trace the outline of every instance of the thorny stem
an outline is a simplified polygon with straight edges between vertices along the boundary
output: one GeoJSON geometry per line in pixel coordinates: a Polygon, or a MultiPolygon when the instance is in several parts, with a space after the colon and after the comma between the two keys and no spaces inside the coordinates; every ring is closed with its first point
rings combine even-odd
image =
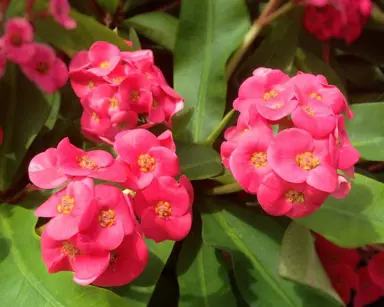
{"type": "Polygon", "coordinates": [[[227,78],[229,79],[242,59],[243,57],[258,35],[263,27],[271,22],[280,16],[288,12],[294,5],[290,2],[285,4],[275,11],[274,10],[279,4],[281,0],[270,0],[264,10],[261,14],[254,22],[249,30],[244,37],[243,42],[239,49],[233,55],[228,63],[227,68],[227,78]]]}
{"type": "Polygon", "coordinates": [[[208,191],[207,194],[212,195],[221,195],[233,193],[238,192],[243,190],[243,188],[236,182],[234,183],[232,183],[215,187],[208,191]]]}

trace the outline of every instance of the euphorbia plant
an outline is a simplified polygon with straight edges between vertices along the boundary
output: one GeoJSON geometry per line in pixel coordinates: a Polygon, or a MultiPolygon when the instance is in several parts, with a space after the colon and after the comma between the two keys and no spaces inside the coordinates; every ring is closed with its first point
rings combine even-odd
{"type": "Polygon", "coordinates": [[[380,103],[383,77],[382,50],[378,47],[384,16],[379,1],[326,0],[258,1],[199,0],[129,1],[92,0],[87,2],[62,0],[0,1],[1,38],[0,43],[0,88],[3,110],[0,115],[0,302],[5,306],[83,305],[118,306],[186,305],[229,306],[366,306],[384,297],[383,250],[384,238],[382,204],[384,189],[382,181],[384,103],[380,103]]]}

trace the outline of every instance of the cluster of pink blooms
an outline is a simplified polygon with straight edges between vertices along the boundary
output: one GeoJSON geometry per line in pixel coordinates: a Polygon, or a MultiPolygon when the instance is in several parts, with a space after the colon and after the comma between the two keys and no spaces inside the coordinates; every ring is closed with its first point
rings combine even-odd
{"type": "Polygon", "coordinates": [[[297,0],[298,3],[306,4],[306,9],[304,19],[304,24],[307,30],[314,35],[320,40],[328,40],[332,38],[344,38],[349,43],[351,43],[359,37],[366,22],[371,13],[372,5],[370,0],[297,0]]]}
{"type": "Polygon", "coordinates": [[[330,279],[335,290],[346,305],[350,303],[352,299],[352,291],[356,293],[353,298],[353,307],[359,307],[366,306],[377,301],[380,297],[384,296],[384,253],[376,250],[368,246],[361,249],[350,249],[342,248],[328,241],[317,234],[315,243],[316,249],[322,264],[330,279]]]}
{"type": "Polygon", "coordinates": [[[91,46],[90,51],[81,51],[73,59],[69,68],[69,76],[72,87],[75,93],[79,97],[84,110],[81,120],[81,127],[84,135],[94,141],[112,144],[115,136],[119,131],[136,128],[140,123],[142,128],[147,128],[155,124],[164,123],[170,127],[172,116],[183,108],[183,100],[167,83],[160,69],[155,65],[152,50],[142,50],[131,52],[122,52],[115,46],[106,42],[97,42],[91,46]]]}
{"type": "Polygon", "coordinates": [[[344,198],[351,188],[347,177],[354,177],[354,165],[359,161],[359,153],[351,144],[348,138],[342,113],[346,112],[349,118],[353,116],[342,93],[334,86],[328,84],[324,76],[300,73],[291,79],[281,71],[264,68],[254,70],[253,76],[244,81],[239,90],[238,97],[233,104],[240,113],[236,126],[228,128],[224,135],[226,140],[221,147],[221,154],[224,165],[228,168],[245,191],[256,195],[260,204],[266,212],[272,215],[286,215],[293,218],[306,216],[318,209],[329,195],[339,198],[344,198]],[[272,127],[278,125],[279,132],[274,134],[272,127]],[[346,176],[339,174],[338,170],[342,171],[346,176]]]}
{"type": "MultiPolygon", "coordinates": [[[[24,74],[42,90],[48,93],[52,93],[61,87],[67,82],[68,76],[68,71],[66,65],[61,59],[57,57],[53,48],[46,44],[38,43],[34,41],[34,30],[32,25],[26,18],[20,17],[15,17],[6,22],[4,34],[0,39],[0,78],[4,75],[8,60],[19,65],[24,74]]],[[[76,22],[69,17],[70,7],[67,0],[51,0],[48,13],[52,15],[60,24],[69,29],[76,27],[76,22]]]]}
{"type": "Polygon", "coordinates": [[[166,240],[181,240],[189,233],[192,221],[191,207],[193,202],[193,188],[186,176],[181,176],[178,181],[174,177],[180,174],[178,158],[175,153],[175,144],[170,131],[165,132],[157,137],[149,131],[142,129],[135,129],[118,133],[114,143],[114,148],[118,155],[116,159],[106,151],[98,150],[85,152],[71,144],[68,138],[63,139],[56,148],[51,148],[33,158],[29,166],[29,177],[33,184],[42,189],[61,188],[37,209],[35,213],[38,217],[51,218],[44,229],[41,240],[43,260],[51,274],[60,271],[74,271],[74,281],[82,285],[92,284],[100,286],[119,286],[128,283],[140,275],[148,261],[148,252],[143,236],[158,242],[166,240]],[[126,193],[115,185],[105,183],[95,184],[94,179],[117,183],[130,190],[126,193]]]}

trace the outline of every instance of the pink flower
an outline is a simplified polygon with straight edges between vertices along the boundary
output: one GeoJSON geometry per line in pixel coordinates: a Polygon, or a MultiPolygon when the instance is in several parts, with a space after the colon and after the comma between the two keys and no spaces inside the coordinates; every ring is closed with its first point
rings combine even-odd
{"type": "Polygon", "coordinates": [[[88,54],[88,51],[79,51],[72,59],[69,65],[69,72],[80,71],[87,69],[90,65],[88,54]]]}
{"type": "Polygon", "coordinates": [[[51,189],[56,188],[65,184],[71,177],[67,175],[60,170],[58,165],[57,150],[53,148],[49,148],[49,149],[35,156],[31,161],[28,168],[28,172],[31,182],[40,188],[47,189],[51,189]]]}
{"type": "Polygon", "coordinates": [[[119,92],[122,100],[128,102],[131,109],[138,113],[146,113],[150,112],[152,104],[151,84],[150,83],[143,74],[137,73],[132,73],[120,84],[119,88],[119,92]]]}
{"type": "Polygon", "coordinates": [[[50,0],[50,10],[54,17],[57,22],[67,29],[72,29],[76,28],[77,24],[76,21],[69,16],[70,12],[70,6],[68,2],[68,0],[50,0]]]}
{"type": "Polygon", "coordinates": [[[88,70],[92,73],[98,76],[105,76],[112,72],[119,63],[121,58],[120,55],[120,51],[118,47],[107,42],[99,41],[91,46],[88,54],[90,62],[93,67],[88,70]]]}
{"type": "MultiPolygon", "coordinates": [[[[81,98],[85,97],[99,86],[99,85],[104,84],[104,80],[103,79],[88,71],[84,70],[75,70],[72,66],[72,71],[69,76],[70,78],[71,85],[76,95],[80,98],[81,98]]],[[[81,64],[76,64],[76,63],[72,65],[79,65],[81,68],[81,64]]]]}
{"type": "Polygon", "coordinates": [[[3,130],[1,126],[0,127],[0,146],[2,144],[3,140],[3,130]]]}
{"type": "Polygon", "coordinates": [[[46,231],[44,231],[41,238],[42,256],[44,263],[47,266],[49,273],[54,273],[62,271],[74,271],[74,281],[82,285],[86,285],[91,283],[106,270],[110,261],[110,254],[108,251],[100,249],[99,246],[84,235],[79,234],[67,240],[55,240],[50,237],[46,231]]]}
{"type": "Polygon", "coordinates": [[[88,106],[91,110],[96,112],[100,114],[111,116],[123,110],[129,110],[129,105],[126,101],[122,100],[116,88],[114,88],[107,84],[102,84],[95,89],[89,96],[87,100],[88,106]]]}
{"type": "Polygon", "coordinates": [[[384,296],[384,290],[373,280],[372,276],[368,267],[363,267],[357,272],[358,278],[356,293],[354,300],[354,307],[361,307],[366,306],[378,300],[382,296],[384,296]]]}
{"type": "MultiPolygon", "coordinates": [[[[126,199],[119,188],[110,185],[102,184],[95,187],[95,200],[85,213],[82,216],[80,223],[80,230],[99,245],[103,249],[110,250],[114,250],[122,243],[124,236],[132,233],[134,228],[133,218],[130,213],[126,199]]],[[[127,200],[131,202],[131,201],[128,197],[127,200]]]]}
{"type": "Polygon", "coordinates": [[[294,87],[295,91],[298,96],[300,106],[301,105],[308,105],[311,101],[317,104],[321,104],[329,107],[333,112],[336,115],[346,112],[348,117],[351,118],[354,116],[349,108],[345,98],[338,88],[334,87],[336,86],[329,85],[325,77],[321,75],[306,74],[299,72],[296,76],[292,78],[286,85],[294,87]]]}
{"type": "MultiPolygon", "coordinates": [[[[286,89],[284,85],[289,79],[289,77],[279,70],[275,70],[266,68],[258,68],[253,72],[253,76],[245,80],[240,87],[238,95],[238,99],[234,101],[233,105],[235,109],[241,112],[248,110],[250,104],[256,103],[256,99],[263,107],[260,108],[268,114],[271,108],[276,107],[276,110],[282,107],[287,101],[288,105],[283,108],[285,114],[288,108],[289,109],[294,102],[288,99],[287,91],[282,97],[281,93],[286,89]]],[[[293,110],[295,106],[291,109],[293,110]]]]}
{"type": "Polygon", "coordinates": [[[86,152],[72,145],[67,137],[57,145],[57,153],[60,169],[66,174],[72,176],[84,176],[105,180],[117,182],[124,182],[126,178],[125,168],[121,166],[121,163],[115,161],[112,155],[105,151],[101,150],[97,150],[86,152]]]}
{"type": "Polygon", "coordinates": [[[268,161],[275,172],[283,179],[292,183],[306,183],[314,188],[325,192],[332,193],[337,189],[337,175],[336,170],[331,164],[328,149],[324,141],[315,141],[309,133],[303,130],[295,128],[291,128],[282,131],[278,133],[268,149],[267,155],[268,161]]]}
{"type": "Polygon", "coordinates": [[[4,76],[7,64],[7,57],[4,50],[4,40],[2,36],[0,39],[0,78],[2,78],[4,76]]]}
{"type": "Polygon", "coordinates": [[[332,193],[333,198],[342,199],[346,197],[347,197],[351,189],[351,184],[344,176],[338,175],[338,187],[334,193],[332,193]]]}
{"type": "Polygon", "coordinates": [[[67,82],[68,76],[68,72],[67,68],[65,64],[61,59],[57,58],[53,49],[47,45],[43,44],[35,43],[35,53],[32,59],[27,63],[21,66],[21,68],[24,73],[29,79],[35,83],[44,91],[48,93],[52,93],[62,86],[67,82]]]}
{"type": "Polygon", "coordinates": [[[354,166],[360,159],[360,155],[358,151],[351,144],[345,129],[345,124],[344,117],[341,115],[337,117],[337,123],[335,131],[329,137],[329,145],[331,156],[332,163],[338,168],[342,170],[348,169],[354,166]]]}
{"type": "Polygon", "coordinates": [[[338,265],[333,265],[326,268],[327,269],[327,273],[332,283],[333,288],[334,288],[340,297],[346,305],[350,302],[351,298],[352,290],[356,289],[357,283],[357,274],[351,266],[344,264],[336,264],[338,265]]]}
{"type": "Polygon", "coordinates": [[[5,33],[3,37],[4,42],[3,48],[5,53],[9,60],[19,64],[24,64],[31,60],[34,56],[35,52],[35,45],[33,42],[33,37],[34,35],[32,26],[25,18],[17,17],[11,19],[7,21],[5,29],[5,33]]]}
{"type": "Polygon", "coordinates": [[[285,181],[272,172],[273,173],[268,174],[261,183],[257,193],[257,198],[261,206],[268,214],[275,215],[286,215],[292,218],[297,218],[306,216],[311,214],[321,206],[329,194],[318,190],[305,183],[292,183],[285,181]]]}
{"type": "Polygon", "coordinates": [[[70,238],[79,232],[79,223],[84,213],[91,204],[94,198],[93,183],[91,179],[86,179],[82,181],[72,181],[67,187],[56,193],[52,196],[38,208],[37,208],[34,215],[41,217],[52,217],[45,230],[51,239],[60,240],[64,240],[70,238]]]}
{"type": "Polygon", "coordinates": [[[131,282],[139,276],[143,271],[148,261],[149,254],[145,242],[139,229],[136,229],[132,234],[125,236],[123,242],[116,249],[111,252],[111,256],[108,268],[92,284],[103,287],[121,286],[131,282]]]}
{"type": "Polygon", "coordinates": [[[175,176],[179,174],[180,170],[177,156],[173,151],[168,148],[161,145],[159,140],[155,135],[148,131],[143,129],[136,129],[128,131],[123,131],[116,135],[114,147],[120,158],[126,162],[130,167],[132,178],[128,178],[127,187],[133,189],[144,188],[150,184],[154,178],[162,176],[175,176]]]}
{"type": "Polygon", "coordinates": [[[98,136],[102,136],[104,135],[111,129],[112,125],[110,118],[106,115],[100,115],[100,113],[95,112],[88,109],[85,109],[80,120],[81,127],[83,132],[91,134],[98,136]]]}
{"type": "Polygon", "coordinates": [[[112,86],[119,86],[124,79],[131,73],[136,72],[136,69],[132,67],[134,66],[132,64],[122,63],[120,63],[115,67],[113,71],[112,71],[107,75],[103,76],[104,80],[105,80],[112,86]]]}
{"type": "Polygon", "coordinates": [[[157,242],[168,240],[182,240],[188,233],[191,227],[192,219],[192,215],[190,210],[191,200],[187,190],[185,186],[176,182],[172,177],[161,177],[152,181],[150,185],[141,192],[138,191],[134,199],[134,209],[141,221],[142,228],[145,236],[157,242]]]}
{"type": "Polygon", "coordinates": [[[374,283],[383,289],[383,294],[381,295],[384,295],[384,252],[380,252],[372,257],[369,262],[368,265],[368,270],[371,278],[374,283]]]}
{"type": "Polygon", "coordinates": [[[266,133],[265,129],[254,129],[241,139],[232,154],[229,161],[230,169],[234,177],[247,192],[256,193],[262,180],[272,171],[271,165],[267,159],[267,150],[273,138],[272,131],[270,130],[266,133]]]}

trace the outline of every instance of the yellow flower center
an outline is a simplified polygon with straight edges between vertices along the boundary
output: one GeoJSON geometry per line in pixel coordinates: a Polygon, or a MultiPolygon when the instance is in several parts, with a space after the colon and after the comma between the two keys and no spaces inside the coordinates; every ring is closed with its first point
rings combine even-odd
{"type": "Polygon", "coordinates": [[[57,211],[61,214],[69,214],[72,210],[75,204],[75,201],[73,197],[68,195],[62,197],[61,202],[57,207],[57,211]]]}
{"type": "Polygon", "coordinates": [[[107,61],[103,61],[105,62],[100,63],[99,67],[103,69],[109,68],[111,65],[111,63],[107,61]]]}
{"type": "Polygon", "coordinates": [[[115,219],[116,215],[114,210],[111,209],[107,210],[101,210],[98,216],[98,221],[100,225],[100,226],[104,227],[104,228],[113,226],[115,223],[115,219]]]}
{"type": "Polygon", "coordinates": [[[255,167],[259,168],[260,167],[265,167],[267,164],[267,156],[266,152],[256,152],[252,155],[251,160],[252,163],[255,167]]]}
{"type": "Polygon", "coordinates": [[[98,170],[99,168],[97,164],[94,160],[90,159],[86,156],[83,156],[77,159],[77,161],[78,165],[82,168],[85,169],[94,170],[98,170]]]}
{"type": "Polygon", "coordinates": [[[113,83],[117,83],[116,84],[122,83],[121,82],[123,78],[121,77],[116,77],[112,79],[113,83]]]}
{"type": "Polygon", "coordinates": [[[278,96],[278,92],[272,89],[273,90],[269,90],[271,91],[265,93],[264,96],[264,100],[267,100],[265,101],[272,99],[270,98],[274,98],[278,96]]]}
{"type": "Polygon", "coordinates": [[[315,92],[312,92],[310,95],[310,97],[319,101],[322,101],[322,96],[315,92]]]}
{"type": "Polygon", "coordinates": [[[314,157],[312,153],[310,152],[306,152],[304,153],[298,154],[296,157],[296,164],[301,168],[307,171],[311,170],[319,166],[320,162],[318,158],[314,157]]]}
{"type": "Polygon", "coordinates": [[[130,99],[132,102],[136,102],[140,99],[140,95],[139,91],[135,90],[132,90],[130,93],[130,99]]]}
{"type": "Polygon", "coordinates": [[[62,244],[61,253],[69,257],[73,258],[78,255],[80,254],[80,250],[73,245],[73,244],[68,241],[64,241],[62,244]]]}
{"type": "Polygon", "coordinates": [[[312,117],[315,115],[315,114],[314,110],[310,107],[309,106],[305,106],[301,108],[306,112],[306,113],[312,117]]]}
{"type": "Polygon", "coordinates": [[[138,156],[137,162],[140,169],[140,170],[146,173],[154,170],[156,165],[156,163],[155,158],[148,154],[142,154],[138,156]]]}
{"type": "Polygon", "coordinates": [[[172,212],[171,204],[169,202],[165,201],[159,201],[155,206],[155,213],[161,218],[166,218],[170,216],[171,216],[172,212]]]}
{"type": "Polygon", "coordinates": [[[39,62],[36,67],[36,71],[42,75],[46,75],[48,73],[49,69],[49,65],[45,62],[39,62]]]}
{"type": "Polygon", "coordinates": [[[112,99],[111,97],[109,101],[110,103],[110,107],[113,108],[118,108],[118,101],[116,97],[112,97],[112,99]]]}
{"type": "Polygon", "coordinates": [[[158,101],[157,100],[153,100],[152,107],[152,109],[156,110],[158,107],[158,101]]]}
{"type": "Polygon", "coordinates": [[[92,118],[95,122],[99,123],[100,122],[100,118],[94,111],[92,114],[92,118]]]}
{"type": "Polygon", "coordinates": [[[300,192],[293,190],[288,190],[288,191],[284,193],[284,196],[287,201],[291,203],[304,203],[305,197],[304,199],[304,194],[301,192],[300,192]]]}
{"type": "Polygon", "coordinates": [[[90,80],[88,82],[88,87],[91,91],[92,90],[95,88],[95,84],[94,81],[90,80]]]}

